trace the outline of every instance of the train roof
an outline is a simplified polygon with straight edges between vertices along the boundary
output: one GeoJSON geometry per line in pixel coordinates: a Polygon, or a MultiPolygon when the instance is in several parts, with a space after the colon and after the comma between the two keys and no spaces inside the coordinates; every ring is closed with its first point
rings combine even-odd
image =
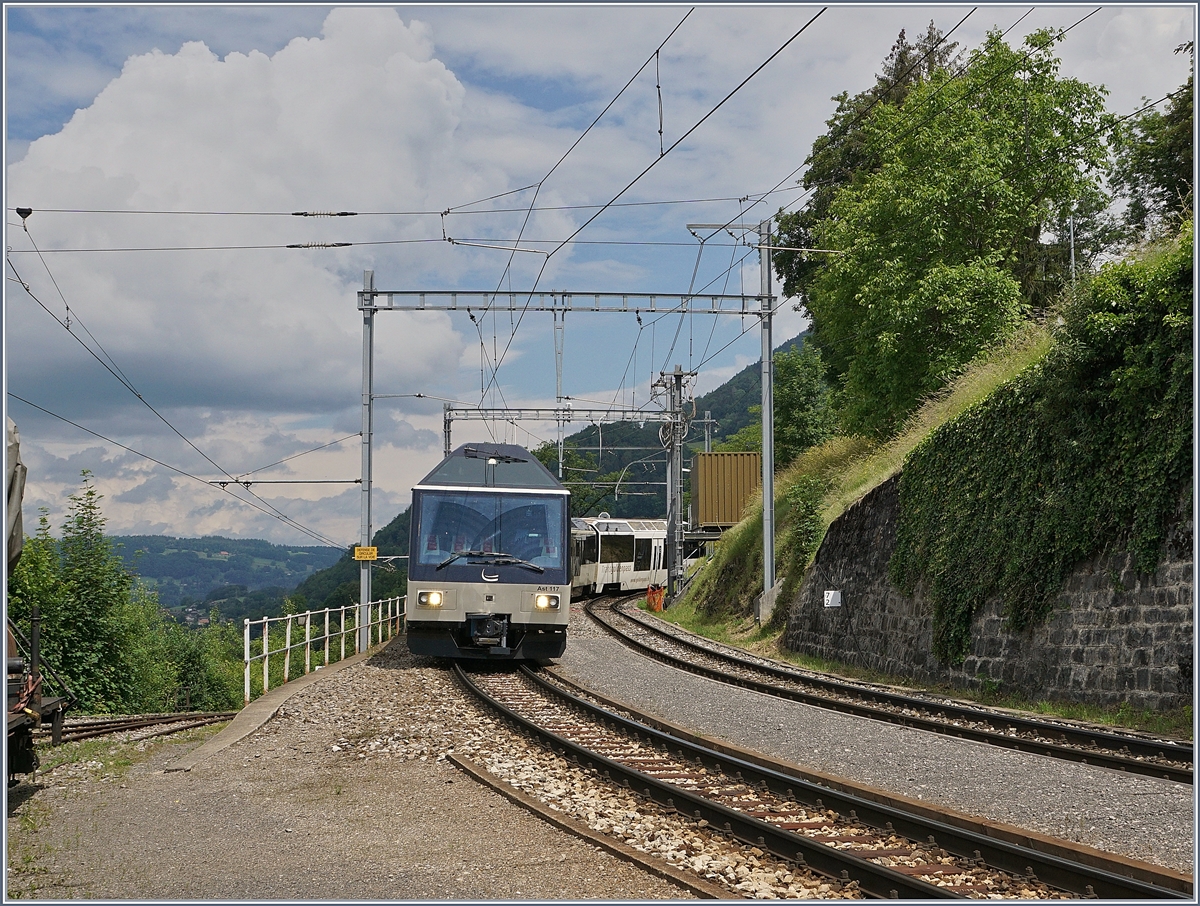
{"type": "Polygon", "coordinates": [[[571,519],[573,531],[625,532],[666,532],[666,520],[612,517],[575,517],[571,519]]]}
{"type": "Polygon", "coordinates": [[[517,445],[490,443],[471,443],[458,447],[421,481],[420,485],[510,488],[568,491],[548,469],[529,451],[517,445]]]}

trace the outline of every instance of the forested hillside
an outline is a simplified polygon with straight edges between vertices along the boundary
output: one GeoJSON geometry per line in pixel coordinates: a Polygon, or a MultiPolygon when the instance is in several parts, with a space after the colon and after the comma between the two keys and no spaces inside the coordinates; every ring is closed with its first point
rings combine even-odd
{"type": "Polygon", "coordinates": [[[111,540],[127,569],[156,591],[161,605],[169,610],[178,611],[188,603],[207,600],[213,590],[225,586],[242,586],[251,591],[268,588],[289,589],[312,574],[335,563],[342,552],[331,548],[312,546],[284,546],[257,539],[233,539],[217,536],[190,539],[153,535],[112,536],[111,540]]]}
{"type": "MultiPolygon", "coordinates": [[[[299,610],[338,607],[357,602],[360,596],[360,566],[353,558],[353,549],[347,551],[331,566],[312,575],[297,586],[291,597],[295,608],[299,610]]],[[[409,539],[409,512],[407,508],[374,534],[372,543],[378,548],[379,557],[407,555],[409,539]]],[[[377,599],[405,594],[407,577],[406,561],[400,560],[378,565],[373,569],[372,598],[377,599]]]]}
{"type": "MultiPolygon", "coordinates": [[[[564,480],[573,491],[572,512],[574,516],[595,515],[602,511],[621,516],[662,518],[666,514],[665,451],[659,436],[659,422],[623,422],[589,426],[565,437],[564,480]]],[[[757,426],[761,396],[760,363],[746,366],[725,384],[695,399],[695,419],[702,419],[706,410],[717,423],[711,439],[715,448],[757,426]]],[[[685,440],[686,457],[704,449],[704,426],[693,423],[685,440]]],[[[777,347],[774,360],[798,354],[807,335],[806,331],[777,347]]],[[[540,460],[557,475],[557,446],[550,442],[534,451],[540,460]]],[[[783,414],[777,388],[776,423],[783,414]]],[[[781,375],[777,366],[777,385],[781,375]]],[[[747,446],[739,443],[738,450],[747,446]]]]}

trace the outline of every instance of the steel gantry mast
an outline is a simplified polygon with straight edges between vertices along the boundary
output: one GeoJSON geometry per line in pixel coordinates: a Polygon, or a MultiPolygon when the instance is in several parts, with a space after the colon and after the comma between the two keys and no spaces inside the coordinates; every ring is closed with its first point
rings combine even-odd
{"type": "MultiPolygon", "coordinates": [[[[362,524],[359,543],[365,548],[370,544],[370,522],[374,317],[377,311],[494,311],[551,312],[555,315],[556,351],[561,356],[562,325],[566,312],[582,312],[725,315],[759,317],[762,331],[762,383],[764,594],[774,586],[773,425],[773,380],[771,330],[774,298],[771,294],[770,259],[770,218],[758,224],[688,224],[688,228],[757,230],[761,275],[760,294],[568,292],[513,292],[446,290],[376,290],[373,271],[364,271],[364,289],[358,293],[358,306],[364,318],[363,383],[362,524]]],[[[362,561],[359,650],[366,650],[371,561],[362,561]]],[[[679,490],[682,480],[681,441],[678,416],[672,415],[673,434],[670,449],[674,453],[672,489],[679,490]]],[[[489,418],[490,410],[458,408],[447,405],[445,409],[444,440],[449,450],[451,418],[489,418]]],[[[559,406],[551,410],[503,410],[508,413],[534,411],[559,421],[560,426],[572,416],[584,417],[588,411],[559,406]]],[[[678,564],[682,565],[682,512],[676,512],[677,537],[672,545],[678,564]]],[[[681,382],[684,374],[677,366],[677,373],[663,376],[681,382]]],[[[672,386],[672,407],[683,402],[672,386]]],[[[641,410],[636,410],[638,420],[645,420],[649,414],[641,410]]],[[[605,409],[605,418],[621,411],[605,409]]],[[[561,383],[556,390],[561,399],[561,383]]]]}

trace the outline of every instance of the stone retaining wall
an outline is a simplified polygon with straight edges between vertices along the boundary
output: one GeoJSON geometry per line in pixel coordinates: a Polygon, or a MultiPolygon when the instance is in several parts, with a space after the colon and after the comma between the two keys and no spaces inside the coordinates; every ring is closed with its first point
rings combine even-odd
{"type": "Polygon", "coordinates": [[[912,598],[899,592],[887,578],[887,564],[894,550],[899,474],[867,494],[831,525],[810,569],[789,608],[784,644],[789,649],[925,682],[947,682],[954,686],[1015,692],[1034,700],[1044,699],[1109,705],[1125,702],[1140,708],[1169,708],[1192,704],[1193,599],[1194,577],[1191,497],[1185,495],[1164,545],[1163,561],[1152,575],[1137,575],[1127,551],[1103,553],[1077,565],[1066,581],[1050,620],[1021,633],[1004,628],[1000,601],[990,601],[974,616],[972,648],[961,667],[947,668],[932,655],[932,606],[918,589],[912,598]],[[824,607],[825,590],[841,590],[841,607],[824,607]]]}

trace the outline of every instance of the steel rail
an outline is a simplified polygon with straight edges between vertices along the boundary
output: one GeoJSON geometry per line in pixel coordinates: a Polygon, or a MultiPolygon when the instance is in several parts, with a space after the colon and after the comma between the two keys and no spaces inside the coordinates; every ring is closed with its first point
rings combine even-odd
{"type": "MultiPolygon", "coordinates": [[[[738,839],[837,880],[856,880],[863,891],[878,898],[929,899],[966,899],[960,895],[795,834],[623,765],[538,726],[490,696],[473,681],[460,664],[454,664],[454,673],[465,688],[526,732],[542,741],[558,754],[580,765],[591,768],[607,780],[620,784],[671,810],[707,821],[713,830],[722,830],[738,839]]],[[[614,714],[603,712],[608,723],[624,723],[614,714]]],[[[658,732],[637,724],[642,732],[658,732]]],[[[559,695],[575,698],[557,689],[559,695]]]]}
{"type": "MultiPolygon", "coordinates": [[[[692,742],[619,715],[560,688],[525,666],[521,670],[542,690],[572,702],[597,719],[643,737],[721,772],[737,772],[746,784],[761,786],[804,804],[833,809],[881,830],[889,830],[914,840],[936,839],[936,845],[961,858],[985,861],[988,867],[1018,875],[1032,876],[1048,884],[1087,897],[1115,898],[1192,899],[1188,895],[1093,866],[1087,865],[994,838],[841,791],[692,742]]],[[[668,787],[677,795],[678,787],[668,787]]]]}
{"type": "Polygon", "coordinates": [[[597,602],[589,602],[584,609],[600,626],[629,647],[674,667],[717,681],[827,709],[1026,752],[1189,784],[1193,784],[1193,770],[1140,760],[1135,755],[1192,761],[1192,744],[1183,742],[1149,741],[1128,736],[997,714],[858,686],[752,661],[714,650],[697,643],[660,630],[614,610],[618,616],[687,649],[760,672],[774,678],[807,684],[830,692],[905,708],[937,712],[947,715],[945,720],[917,716],[788,688],[746,677],[739,677],[662,652],[622,632],[593,613],[597,602]],[[1010,736],[1005,733],[949,723],[955,719],[989,724],[1014,731],[1061,737],[1066,744],[1010,736]],[[1114,754],[1113,748],[1126,747],[1130,754],[1114,754]]]}
{"type": "MultiPolygon", "coordinates": [[[[172,725],[160,732],[141,737],[149,738],[229,720],[238,712],[216,712],[212,713],[192,713],[139,717],[116,718],[76,723],[64,726],[61,735],[61,742],[72,742],[167,724],[172,725]]],[[[37,733],[35,738],[44,738],[50,735],[48,729],[37,733]]]]}
{"type": "Polygon", "coordinates": [[[989,867],[1019,875],[1033,875],[1045,883],[1084,896],[1099,896],[1104,899],[1193,899],[1189,895],[1111,871],[1021,846],[928,817],[913,815],[907,811],[827,786],[690,741],[615,713],[561,688],[523,666],[522,670],[540,688],[571,701],[599,719],[650,739],[667,749],[679,752],[710,768],[740,775],[745,784],[761,786],[807,805],[833,809],[876,828],[887,829],[913,840],[936,839],[936,845],[961,858],[983,860],[989,867]]]}

